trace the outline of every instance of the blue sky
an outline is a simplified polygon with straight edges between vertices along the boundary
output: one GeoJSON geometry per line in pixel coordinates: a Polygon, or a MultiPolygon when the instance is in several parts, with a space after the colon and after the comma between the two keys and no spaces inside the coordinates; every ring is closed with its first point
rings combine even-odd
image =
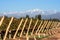
{"type": "Polygon", "coordinates": [[[60,0],[0,0],[0,12],[4,12],[13,11],[19,11],[26,10],[35,9],[48,10],[55,10],[60,11],[60,0]]]}

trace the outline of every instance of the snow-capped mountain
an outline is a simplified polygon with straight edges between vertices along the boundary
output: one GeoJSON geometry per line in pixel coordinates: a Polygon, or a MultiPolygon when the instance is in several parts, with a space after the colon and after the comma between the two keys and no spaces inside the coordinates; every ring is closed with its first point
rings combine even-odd
{"type": "Polygon", "coordinates": [[[48,18],[46,19],[51,18],[60,18],[60,12],[58,12],[55,10],[45,10],[35,9],[31,9],[33,10],[28,10],[17,12],[18,11],[12,12],[6,12],[0,13],[0,17],[1,16],[5,15],[10,17],[11,16],[18,17],[16,18],[22,17],[26,17],[24,16],[29,15],[31,17],[35,17],[35,15],[41,14],[42,16],[42,18],[48,18]]]}

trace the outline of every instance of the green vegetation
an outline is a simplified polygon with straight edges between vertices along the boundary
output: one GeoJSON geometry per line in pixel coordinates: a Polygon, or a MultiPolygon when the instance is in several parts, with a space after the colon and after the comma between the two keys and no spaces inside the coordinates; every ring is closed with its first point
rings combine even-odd
{"type": "MultiPolygon", "coordinates": [[[[26,15],[26,17],[21,17],[21,18],[14,18],[14,19],[11,25],[10,30],[16,29],[18,26],[21,20],[23,18],[24,20],[23,23],[21,24],[21,28],[20,29],[23,27],[26,18],[28,18],[28,21],[26,25],[26,29],[28,27],[31,18],[29,16],[29,15],[26,15]]],[[[6,30],[7,27],[11,19],[11,17],[7,17],[6,15],[4,20],[0,28],[0,32],[1,30],[6,30]]],[[[32,18],[33,21],[32,21],[31,29],[34,25],[37,19],[39,19],[39,22],[38,22],[37,27],[40,23],[43,20],[43,21],[46,21],[44,19],[41,19],[41,15],[36,15],[35,18],[32,18]]],[[[50,20],[50,21],[60,21],[60,20],[57,19],[48,19],[48,20],[50,20]]],[[[0,17],[0,21],[2,17],[0,17]]],[[[36,28],[36,29],[38,29],[36,28]]],[[[47,19],[46,19],[47,20],[47,19]]]]}

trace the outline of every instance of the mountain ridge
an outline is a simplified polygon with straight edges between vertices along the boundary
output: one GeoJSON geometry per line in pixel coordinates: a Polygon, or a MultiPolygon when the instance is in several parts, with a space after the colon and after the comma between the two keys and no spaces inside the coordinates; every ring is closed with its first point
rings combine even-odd
{"type": "Polygon", "coordinates": [[[55,10],[47,10],[43,11],[45,10],[35,9],[31,9],[33,10],[28,10],[17,12],[18,11],[12,12],[6,12],[0,13],[0,16],[4,16],[4,15],[9,17],[13,16],[14,17],[20,18],[18,17],[25,17],[27,15],[31,16],[29,17],[34,17],[39,14],[41,14],[43,19],[56,18],[60,19],[60,12],[58,12],[55,10]]]}

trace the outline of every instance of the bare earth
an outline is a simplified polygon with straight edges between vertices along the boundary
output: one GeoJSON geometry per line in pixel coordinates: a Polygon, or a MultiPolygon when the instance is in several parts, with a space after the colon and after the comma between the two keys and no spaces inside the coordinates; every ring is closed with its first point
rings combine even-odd
{"type": "Polygon", "coordinates": [[[56,34],[52,37],[41,39],[44,40],[60,40],[60,33],[58,33],[56,34]]]}
{"type": "MultiPolygon", "coordinates": [[[[60,40],[60,33],[58,33],[56,34],[52,37],[41,39],[36,39],[39,40],[60,40]]],[[[22,40],[26,40],[26,38],[18,38],[14,39],[6,39],[9,40],[20,40],[18,39],[22,40]]],[[[33,39],[28,39],[31,40],[35,40],[33,39]]]]}
{"type": "Polygon", "coordinates": [[[52,30],[55,31],[55,34],[50,37],[42,39],[43,40],[60,40],[60,28],[52,30]]]}
{"type": "MultiPolygon", "coordinates": [[[[55,34],[47,38],[39,39],[36,40],[60,40],[60,28],[52,30],[55,31],[55,34]]],[[[24,38],[20,37],[22,38],[10,39],[5,39],[8,40],[20,40],[18,39],[22,40],[26,40],[26,38],[24,38]]],[[[34,40],[34,38],[30,38],[29,40],[34,40]]],[[[53,31],[53,33],[54,33],[54,32],[53,31]]]]}

